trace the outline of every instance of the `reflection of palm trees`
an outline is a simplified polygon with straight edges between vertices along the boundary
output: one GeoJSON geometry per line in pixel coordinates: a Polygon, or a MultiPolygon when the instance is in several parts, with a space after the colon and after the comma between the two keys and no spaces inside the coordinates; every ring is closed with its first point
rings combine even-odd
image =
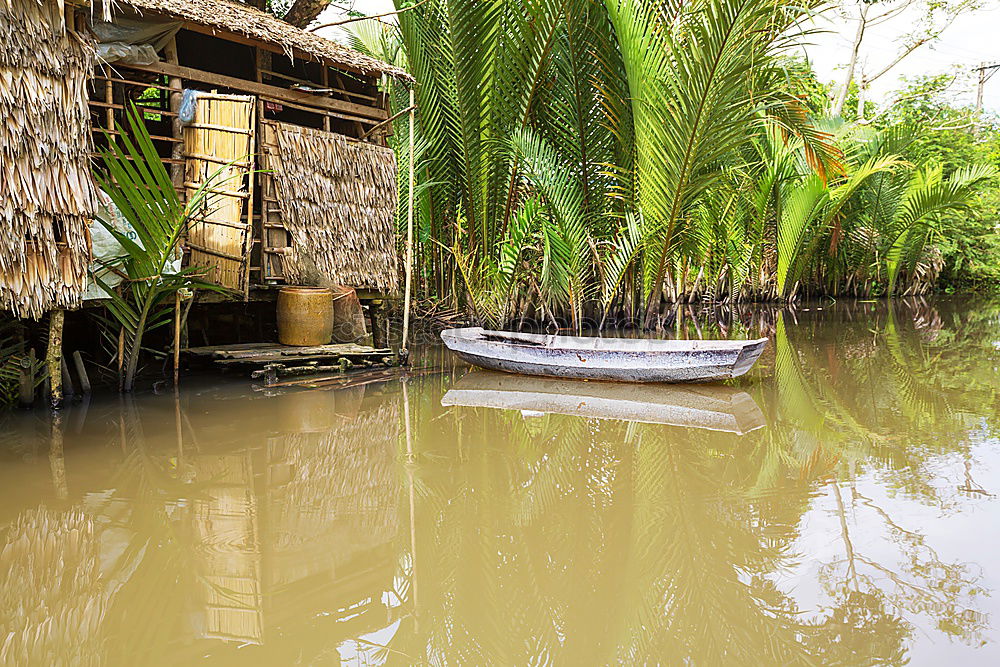
{"type": "MultiPolygon", "coordinates": [[[[803,312],[795,328],[779,313],[773,320],[775,337],[773,380],[749,388],[770,414],[768,427],[744,437],[736,447],[733,436],[641,424],[591,421],[554,414],[528,419],[483,409],[451,408],[452,416],[421,420],[416,448],[419,465],[418,544],[421,555],[419,617],[432,620],[417,632],[401,636],[397,648],[441,662],[693,662],[697,664],[900,663],[911,631],[906,616],[928,612],[953,633],[973,637],[983,621],[970,611],[980,590],[967,565],[943,563],[918,533],[902,533],[885,510],[865,526],[899,538],[909,559],[898,573],[851,548],[855,569],[849,585],[829,589],[835,604],[823,615],[809,619],[773,581],[772,574],[791,562],[800,520],[816,491],[839,473],[860,474],[867,461],[905,482],[928,452],[908,452],[898,443],[921,427],[908,421],[910,413],[893,407],[894,396],[916,391],[932,394],[942,372],[920,348],[929,340],[923,333],[901,338],[895,351],[885,344],[887,311],[858,308],[828,342],[803,312]],[[901,351],[903,366],[923,359],[909,389],[885,371],[901,351]],[[948,599],[920,599],[914,587],[958,587],[948,599]],[[870,577],[872,569],[892,577],[888,586],[870,577]],[[878,391],[877,401],[858,393],[859,386],[878,391]],[[873,313],[879,334],[871,334],[873,313]]],[[[956,436],[949,451],[967,447],[961,436],[967,424],[954,405],[981,390],[971,386],[935,408],[935,431],[945,419],[956,436]]],[[[920,306],[914,312],[925,327],[941,320],[920,306]]],[[[872,504],[853,489],[845,504],[872,504]]]]}
{"type": "MultiPolygon", "coordinates": [[[[481,411],[486,422],[480,432],[505,434],[502,443],[483,439],[462,443],[473,459],[434,479],[425,479],[427,496],[422,499],[419,526],[430,526],[419,535],[423,571],[455,573],[453,577],[421,579],[420,616],[438,619],[419,639],[443,662],[529,663],[542,656],[557,662],[645,661],[693,656],[706,662],[725,657],[793,663],[807,657],[795,637],[800,628],[793,615],[775,618],[762,609],[763,582],[748,588],[739,572],[765,572],[782,558],[783,546],[774,547],[755,533],[759,518],[747,513],[741,491],[727,487],[727,458],[732,456],[732,436],[706,433],[681,447],[663,427],[587,421],[552,415],[527,421],[481,411]],[[612,607],[595,607],[596,601],[617,600],[612,607]],[[531,636],[538,643],[524,644],[520,638],[531,636]]],[[[445,456],[439,432],[431,439],[436,457],[445,456]]]]}

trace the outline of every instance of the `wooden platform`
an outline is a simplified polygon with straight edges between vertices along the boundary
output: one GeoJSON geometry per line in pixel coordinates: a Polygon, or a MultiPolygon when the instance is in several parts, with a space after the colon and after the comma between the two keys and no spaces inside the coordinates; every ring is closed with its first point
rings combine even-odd
{"type": "Polygon", "coordinates": [[[190,358],[205,360],[222,367],[243,366],[251,369],[251,378],[264,380],[265,387],[276,384],[280,378],[301,375],[336,372],[343,373],[353,369],[384,367],[392,367],[399,364],[399,359],[392,349],[384,348],[379,349],[357,344],[333,344],[310,347],[287,346],[274,343],[245,343],[241,344],[189,348],[183,351],[190,358]]]}

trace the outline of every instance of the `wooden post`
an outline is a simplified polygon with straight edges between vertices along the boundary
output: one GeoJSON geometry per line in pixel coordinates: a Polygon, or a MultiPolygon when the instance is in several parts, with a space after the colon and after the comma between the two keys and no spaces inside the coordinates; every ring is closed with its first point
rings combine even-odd
{"type": "Polygon", "coordinates": [[[374,348],[379,349],[383,349],[388,347],[388,338],[386,328],[385,302],[382,300],[375,300],[369,303],[369,311],[371,320],[372,332],[372,343],[374,348]]]}
{"type": "Polygon", "coordinates": [[[105,111],[105,118],[106,128],[108,132],[114,132],[115,130],[114,107],[113,84],[109,71],[107,79],[105,82],[105,103],[107,107],[105,111]]]}
{"type": "Polygon", "coordinates": [[[75,395],[75,391],[70,370],[65,357],[61,355],[60,362],[63,394],[75,395]]]}
{"type": "Polygon", "coordinates": [[[119,379],[118,387],[120,393],[124,391],[124,375],[123,371],[124,363],[125,337],[125,330],[123,325],[119,333],[117,356],[117,368],[119,379]]]}
{"type": "Polygon", "coordinates": [[[48,343],[46,355],[46,365],[48,373],[50,394],[50,404],[52,408],[60,408],[63,400],[62,381],[62,344],[64,317],[64,310],[53,310],[50,314],[48,343]]]}
{"type": "Polygon", "coordinates": [[[180,352],[181,330],[181,321],[182,317],[181,310],[181,299],[180,292],[175,292],[175,305],[174,328],[173,351],[173,383],[175,388],[179,386],[179,372],[180,352]]]}
{"type": "Polygon", "coordinates": [[[409,122],[409,164],[408,187],[407,229],[405,279],[405,288],[401,356],[405,359],[407,355],[409,334],[409,329],[413,252],[414,199],[415,181],[415,167],[414,162],[415,150],[414,146],[415,122],[415,92],[411,84],[409,92],[410,115],[409,122]]]}
{"type": "Polygon", "coordinates": [[[19,377],[19,394],[21,407],[28,408],[34,404],[35,386],[35,353],[34,349],[30,349],[26,355],[21,358],[19,377]]]}
{"type": "Polygon", "coordinates": [[[68,499],[68,488],[64,455],[64,438],[62,416],[58,413],[54,413],[51,420],[49,459],[53,485],[58,499],[63,500],[68,499]]]}
{"type": "MultiPolygon", "coordinates": [[[[329,67],[324,63],[321,68],[321,82],[323,88],[328,89],[330,86],[329,67]]],[[[331,120],[329,114],[324,113],[323,118],[323,127],[324,131],[329,132],[331,131],[331,120]]]]}
{"type": "Polygon", "coordinates": [[[81,354],[79,350],[73,352],[72,356],[79,379],[81,391],[84,395],[89,395],[91,392],[91,386],[84,362],[81,354]]]}

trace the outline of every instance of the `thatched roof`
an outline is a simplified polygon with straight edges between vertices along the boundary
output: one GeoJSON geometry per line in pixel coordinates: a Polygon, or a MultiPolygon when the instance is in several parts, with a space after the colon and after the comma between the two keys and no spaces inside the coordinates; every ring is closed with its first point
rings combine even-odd
{"type": "Polygon", "coordinates": [[[273,170],[283,223],[291,237],[292,254],[285,256],[285,279],[294,284],[323,284],[327,281],[346,286],[392,292],[398,289],[399,273],[395,223],[397,191],[395,154],[389,148],[351,140],[341,135],[282,123],[272,123],[277,129],[277,152],[267,154],[266,167],[273,170]]]}
{"type": "Polygon", "coordinates": [[[89,172],[90,129],[86,87],[92,72],[94,46],[65,29],[59,1],[10,0],[0,3],[0,147],[0,309],[11,310],[17,317],[39,317],[48,309],[78,306],[85,285],[90,252],[88,225],[96,205],[96,194],[89,172]]]}
{"type": "Polygon", "coordinates": [[[412,77],[404,70],[348,48],[330,40],[290,25],[267,12],[229,0],[117,0],[116,4],[131,7],[142,13],[151,12],[172,17],[204,26],[230,32],[279,46],[290,55],[297,50],[334,66],[338,65],[367,74],[379,75],[384,74],[405,81],[413,81],[412,77]]]}

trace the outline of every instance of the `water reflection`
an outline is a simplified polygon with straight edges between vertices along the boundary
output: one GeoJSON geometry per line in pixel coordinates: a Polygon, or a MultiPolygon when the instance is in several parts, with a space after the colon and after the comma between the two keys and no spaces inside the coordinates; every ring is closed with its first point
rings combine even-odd
{"type": "Polygon", "coordinates": [[[443,375],[353,388],[263,396],[237,388],[189,387],[178,399],[152,396],[73,409],[54,420],[43,414],[6,416],[0,448],[0,664],[338,663],[357,664],[885,664],[989,661],[994,652],[1000,536],[997,364],[1000,310],[988,303],[962,308],[913,302],[814,307],[784,312],[751,309],[688,314],[677,335],[770,335],[774,343],[749,377],[731,387],[625,388],[473,373],[446,360],[443,375]]]}
{"type": "Polygon", "coordinates": [[[551,413],[590,418],[673,425],[743,434],[765,426],[764,415],[748,392],[718,384],[669,385],[647,385],[601,382],[583,382],[473,370],[457,381],[442,398],[442,406],[467,406],[520,411],[524,417],[551,413]]]}

